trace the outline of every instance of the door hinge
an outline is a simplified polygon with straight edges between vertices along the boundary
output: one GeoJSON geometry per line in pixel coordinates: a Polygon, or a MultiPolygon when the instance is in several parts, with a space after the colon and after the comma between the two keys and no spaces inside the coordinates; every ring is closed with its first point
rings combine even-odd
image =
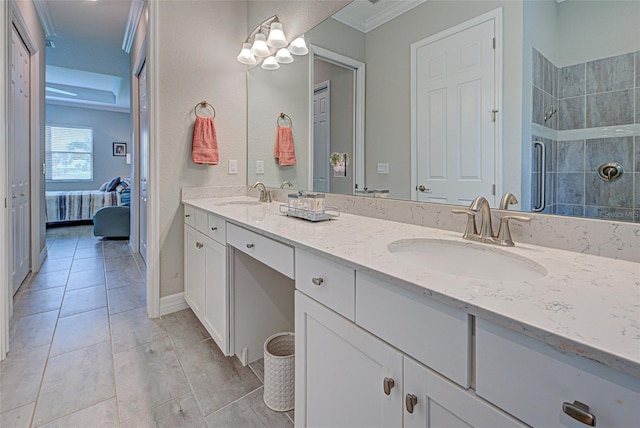
{"type": "Polygon", "coordinates": [[[492,195],[496,195],[496,186],[494,183],[492,186],[492,195]]]}
{"type": "Polygon", "coordinates": [[[496,47],[496,40],[495,36],[492,40],[492,47],[495,51],[496,47]]]}
{"type": "Polygon", "coordinates": [[[496,122],[496,119],[498,111],[497,109],[493,109],[491,112],[492,116],[492,122],[496,122]]]}

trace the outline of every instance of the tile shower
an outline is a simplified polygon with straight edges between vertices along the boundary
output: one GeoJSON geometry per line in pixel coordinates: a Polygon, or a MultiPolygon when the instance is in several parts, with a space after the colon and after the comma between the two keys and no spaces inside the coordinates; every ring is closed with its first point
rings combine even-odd
{"type": "MultiPolygon", "coordinates": [[[[620,136],[602,137],[600,131],[605,127],[640,124],[640,51],[624,54],[558,68],[537,50],[533,49],[532,120],[533,124],[532,142],[542,141],[546,147],[545,164],[545,213],[615,220],[640,222],[640,138],[637,128],[628,130],[620,136]],[[610,162],[621,164],[624,172],[617,181],[605,181],[598,176],[598,166],[610,162]]],[[[540,185],[541,166],[535,161],[539,153],[532,143],[532,206],[540,205],[539,195],[535,192],[540,185]]]]}

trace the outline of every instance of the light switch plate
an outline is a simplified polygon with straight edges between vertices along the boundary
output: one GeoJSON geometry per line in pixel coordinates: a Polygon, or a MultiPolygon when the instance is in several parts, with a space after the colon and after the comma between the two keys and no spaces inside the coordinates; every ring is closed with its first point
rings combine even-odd
{"type": "Polygon", "coordinates": [[[380,174],[389,174],[389,163],[378,163],[377,166],[377,173],[380,174]]]}
{"type": "Polygon", "coordinates": [[[238,161],[236,160],[229,160],[228,163],[228,173],[231,174],[237,174],[238,172],[238,161]]]}
{"type": "Polygon", "coordinates": [[[256,174],[264,174],[264,160],[256,160],[256,174]]]}

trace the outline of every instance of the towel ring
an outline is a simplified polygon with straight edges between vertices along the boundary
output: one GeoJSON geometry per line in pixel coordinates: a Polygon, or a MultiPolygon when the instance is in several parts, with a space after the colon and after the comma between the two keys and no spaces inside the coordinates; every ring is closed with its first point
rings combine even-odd
{"type": "Polygon", "coordinates": [[[200,102],[194,107],[194,112],[196,116],[201,117],[203,117],[198,115],[198,107],[206,108],[210,107],[212,111],[212,118],[215,118],[216,114],[215,108],[209,103],[205,100],[200,102]]]}
{"type": "Polygon", "coordinates": [[[277,119],[277,126],[280,126],[280,120],[283,119],[288,119],[290,127],[291,125],[292,127],[292,120],[289,116],[284,113],[280,113],[279,117],[277,119]]]}

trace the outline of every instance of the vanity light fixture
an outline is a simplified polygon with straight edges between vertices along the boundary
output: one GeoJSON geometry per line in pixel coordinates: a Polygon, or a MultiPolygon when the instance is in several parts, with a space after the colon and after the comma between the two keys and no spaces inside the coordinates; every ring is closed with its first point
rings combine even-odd
{"type": "Polygon", "coordinates": [[[288,64],[293,62],[293,58],[291,54],[300,55],[304,55],[308,53],[308,49],[303,36],[297,38],[290,45],[285,35],[282,23],[280,23],[278,16],[274,15],[261,23],[252,31],[243,44],[242,50],[237,57],[238,62],[248,65],[254,65],[263,61],[262,69],[274,70],[280,67],[280,64],[288,64]]]}

